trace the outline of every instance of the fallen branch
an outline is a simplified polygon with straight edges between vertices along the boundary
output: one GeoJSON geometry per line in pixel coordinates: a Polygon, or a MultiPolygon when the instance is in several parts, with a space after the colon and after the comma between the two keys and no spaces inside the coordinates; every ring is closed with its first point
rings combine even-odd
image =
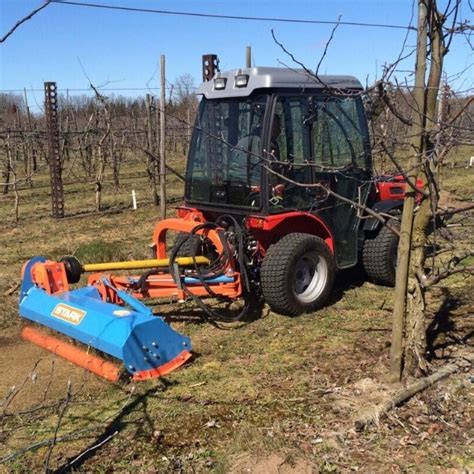
{"type": "Polygon", "coordinates": [[[21,282],[19,281],[13,284],[4,292],[4,296],[11,296],[20,288],[21,284],[21,282]]]}
{"type": "Polygon", "coordinates": [[[29,374],[25,377],[22,383],[17,387],[13,386],[7,395],[4,400],[0,405],[2,407],[2,411],[0,414],[0,421],[6,415],[7,415],[6,411],[9,406],[15,398],[21,391],[28,381],[28,380],[32,380],[32,381],[36,380],[36,369],[42,359],[40,358],[35,362],[33,367],[29,374]]]}
{"type": "Polygon", "coordinates": [[[58,434],[62,421],[71,399],[71,393],[72,385],[70,381],[68,382],[66,397],[58,415],[58,420],[54,432],[53,437],[48,450],[45,460],[44,469],[45,473],[50,472],[49,467],[50,460],[51,458],[52,452],[57,442],[58,434]]]}
{"type": "Polygon", "coordinates": [[[118,417],[128,409],[134,406],[141,397],[137,397],[133,400],[131,400],[134,393],[134,387],[133,387],[123,405],[115,412],[103,420],[96,424],[92,424],[84,428],[74,431],[63,436],[58,437],[56,432],[53,438],[42,441],[36,442],[28,446],[22,448],[0,459],[0,465],[13,460],[26,454],[27,452],[34,451],[46,446],[50,446],[54,443],[55,444],[76,440],[90,438],[91,433],[95,433],[104,428],[103,424],[118,417]]]}
{"type": "Polygon", "coordinates": [[[369,410],[358,417],[354,423],[356,431],[363,431],[365,427],[373,423],[377,423],[380,418],[388,413],[393,408],[399,405],[419,392],[429,387],[439,381],[451,375],[459,369],[459,365],[453,364],[449,364],[438,371],[427,377],[417,381],[405,388],[395,393],[393,397],[369,410]]]}
{"type": "Polygon", "coordinates": [[[65,466],[61,468],[61,472],[67,471],[66,470],[74,467],[76,463],[82,459],[85,456],[99,448],[105,444],[118,434],[120,432],[117,430],[98,443],[88,448],[83,451],[65,466]]]}
{"type": "Polygon", "coordinates": [[[450,217],[455,214],[469,211],[474,209],[474,204],[473,204],[462,207],[453,209],[447,209],[441,210],[437,212],[437,216],[440,217],[448,216],[450,217]]]}
{"type": "MultiPolygon", "coordinates": [[[[47,440],[36,442],[29,446],[22,448],[17,451],[6,456],[0,459],[0,465],[13,460],[26,454],[27,452],[36,450],[46,446],[48,446],[52,443],[53,439],[47,439],[47,440]]],[[[89,429],[87,429],[88,436],[83,436],[86,430],[82,430],[79,432],[75,432],[55,439],[56,444],[74,440],[78,440],[86,437],[87,439],[89,436],[89,429]]]]}

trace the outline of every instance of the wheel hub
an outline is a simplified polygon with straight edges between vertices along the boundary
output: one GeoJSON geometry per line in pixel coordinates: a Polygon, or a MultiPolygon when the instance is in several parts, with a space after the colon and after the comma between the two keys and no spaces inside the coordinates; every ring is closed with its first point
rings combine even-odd
{"type": "Polygon", "coordinates": [[[315,252],[308,252],[300,258],[295,267],[293,282],[293,290],[296,298],[303,303],[310,303],[319,297],[324,288],[328,275],[327,263],[315,252]]]}

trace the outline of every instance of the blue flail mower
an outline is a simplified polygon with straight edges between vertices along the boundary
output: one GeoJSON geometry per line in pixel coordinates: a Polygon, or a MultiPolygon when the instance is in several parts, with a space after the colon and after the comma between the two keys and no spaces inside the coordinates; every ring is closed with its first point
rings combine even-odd
{"type": "MultiPolygon", "coordinates": [[[[161,317],[154,316],[149,308],[125,292],[112,288],[125,306],[121,306],[103,301],[97,287],[91,286],[67,291],[50,293],[36,284],[32,276],[33,266],[47,262],[44,257],[33,257],[24,267],[19,303],[20,316],[53,330],[122,361],[126,370],[136,380],[143,380],[166,374],[185,363],[191,356],[191,344],[190,339],[173,330],[161,317]]],[[[61,340],[44,334],[31,327],[26,327],[22,333],[25,338],[53,352],[110,380],[118,380],[121,370],[115,365],[61,340]]],[[[109,286],[109,282],[103,277],[102,284],[109,286]]]]}

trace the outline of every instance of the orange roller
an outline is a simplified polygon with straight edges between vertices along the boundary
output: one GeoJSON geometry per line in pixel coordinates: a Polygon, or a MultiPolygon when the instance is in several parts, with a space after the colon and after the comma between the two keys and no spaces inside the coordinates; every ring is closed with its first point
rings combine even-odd
{"type": "Polygon", "coordinates": [[[113,382],[117,382],[120,376],[121,368],[112,363],[107,361],[100,357],[90,354],[71,344],[52,336],[46,334],[40,330],[30,326],[26,326],[22,332],[22,338],[31,342],[97,375],[105,379],[113,382]]]}

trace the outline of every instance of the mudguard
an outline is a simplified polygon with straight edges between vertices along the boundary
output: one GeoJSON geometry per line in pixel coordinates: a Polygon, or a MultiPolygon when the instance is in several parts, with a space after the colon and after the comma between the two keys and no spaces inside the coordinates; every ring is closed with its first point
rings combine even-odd
{"type": "MultiPolygon", "coordinates": [[[[385,200],[376,202],[372,209],[377,212],[380,213],[390,214],[394,211],[401,211],[403,208],[403,200],[385,200]]],[[[364,231],[372,231],[377,229],[381,224],[380,220],[373,218],[369,218],[365,220],[363,228],[364,231]]]]}

